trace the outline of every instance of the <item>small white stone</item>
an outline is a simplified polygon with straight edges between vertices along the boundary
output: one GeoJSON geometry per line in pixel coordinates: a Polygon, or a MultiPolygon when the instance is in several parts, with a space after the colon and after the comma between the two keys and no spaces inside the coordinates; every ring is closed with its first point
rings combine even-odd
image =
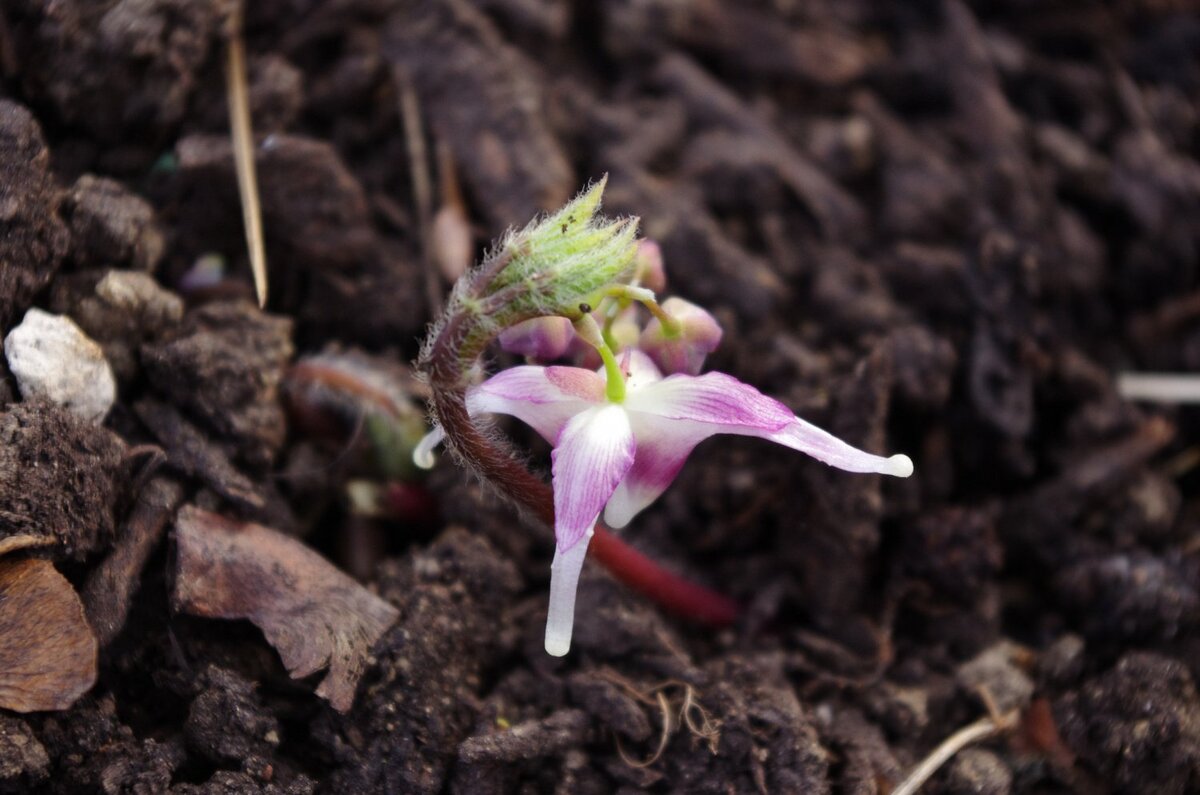
{"type": "Polygon", "coordinates": [[[100,346],[86,335],[71,319],[31,307],[20,324],[12,329],[4,340],[4,350],[9,369],[17,380],[23,399],[44,398],[63,406],[81,418],[96,423],[102,422],[115,400],[116,387],[112,371],[100,346]]]}

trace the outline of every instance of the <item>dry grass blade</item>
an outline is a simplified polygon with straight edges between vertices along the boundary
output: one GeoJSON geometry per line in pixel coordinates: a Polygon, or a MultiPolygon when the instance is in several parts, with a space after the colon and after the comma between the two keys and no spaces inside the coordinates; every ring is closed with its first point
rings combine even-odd
{"type": "Polygon", "coordinates": [[[265,307],[267,296],[268,282],[261,207],[254,160],[254,144],[250,113],[245,60],[245,49],[241,31],[241,5],[233,14],[228,40],[227,81],[227,93],[235,167],[251,266],[259,305],[265,307]]]}
{"type": "Polygon", "coordinates": [[[445,142],[438,142],[438,156],[441,205],[433,218],[430,234],[430,254],[442,276],[448,282],[453,283],[463,276],[471,266],[473,259],[473,237],[452,154],[445,142]]]}
{"type": "Polygon", "coordinates": [[[410,174],[412,182],[413,199],[417,214],[417,237],[419,242],[424,270],[426,296],[431,312],[436,316],[442,304],[442,297],[436,274],[433,269],[429,240],[432,223],[432,182],[429,171],[429,159],[422,128],[419,98],[412,82],[401,68],[394,67],[393,78],[399,96],[400,114],[403,122],[406,145],[410,162],[410,174]]]}

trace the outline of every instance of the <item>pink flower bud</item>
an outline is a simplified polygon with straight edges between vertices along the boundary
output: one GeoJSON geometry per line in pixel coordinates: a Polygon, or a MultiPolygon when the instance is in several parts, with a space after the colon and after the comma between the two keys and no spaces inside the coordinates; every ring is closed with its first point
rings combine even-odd
{"type": "Polygon", "coordinates": [[[576,335],[571,321],[563,317],[554,316],[536,318],[521,322],[502,331],[498,338],[502,347],[505,351],[525,356],[536,361],[551,361],[561,358],[567,351],[576,335]]]}
{"type": "Polygon", "coordinates": [[[639,347],[650,356],[664,374],[683,373],[696,376],[702,368],[707,354],[716,349],[721,340],[723,331],[713,316],[701,307],[679,298],[671,297],[662,304],[662,309],[679,323],[678,335],[669,335],[657,318],[651,320],[641,334],[639,347]]]}
{"type": "Polygon", "coordinates": [[[637,306],[631,306],[619,314],[615,319],[610,329],[610,335],[615,344],[614,351],[621,351],[638,346],[641,331],[638,321],[637,306]]]}
{"type": "Polygon", "coordinates": [[[639,284],[656,293],[662,292],[666,287],[666,278],[661,248],[655,241],[647,239],[641,239],[638,244],[634,260],[636,280],[639,284]]]}

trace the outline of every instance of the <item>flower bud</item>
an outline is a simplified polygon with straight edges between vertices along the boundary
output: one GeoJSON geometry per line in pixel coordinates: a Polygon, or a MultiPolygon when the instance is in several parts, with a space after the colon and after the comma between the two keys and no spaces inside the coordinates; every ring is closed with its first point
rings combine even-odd
{"type": "Polygon", "coordinates": [[[640,330],[638,321],[637,308],[631,306],[622,311],[614,320],[609,330],[609,335],[613,344],[614,353],[638,346],[640,330]]]}
{"type": "Polygon", "coordinates": [[[661,249],[657,242],[647,239],[641,239],[638,243],[634,261],[635,282],[655,293],[660,293],[666,289],[666,277],[661,249]]]}
{"type": "Polygon", "coordinates": [[[713,316],[701,307],[679,298],[671,297],[662,304],[662,309],[677,321],[678,329],[673,333],[656,318],[651,320],[641,334],[639,346],[665,374],[683,373],[691,375],[699,374],[707,354],[716,349],[724,333],[713,316]]]}
{"type": "Polygon", "coordinates": [[[597,182],[557,212],[506,235],[475,269],[462,277],[454,287],[442,316],[429,334],[417,362],[431,383],[461,389],[467,372],[496,336],[503,330],[530,319],[558,316],[574,322],[590,312],[617,286],[627,283],[632,276],[638,218],[608,221],[597,214],[606,178],[597,182]]]}
{"type": "Polygon", "coordinates": [[[574,321],[591,309],[583,309],[598,303],[605,288],[632,273],[634,255],[637,249],[637,218],[609,221],[597,214],[606,181],[606,176],[559,211],[508,236],[493,255],[508,262],[489,282],[486,293],[503,297],[492,318],[505,326],[511,318],[560,315],[574,321]]]}
{"type": "Polygon", "coordinates": [[[502,331],[499,336],[500,345],[505,351],[524,356],[536,361],[547,362],[559,359],[566,353],[575,337],[575,333],[571,321],[563,317],[553,316],[536,318],[521,322],[502,331]]]}

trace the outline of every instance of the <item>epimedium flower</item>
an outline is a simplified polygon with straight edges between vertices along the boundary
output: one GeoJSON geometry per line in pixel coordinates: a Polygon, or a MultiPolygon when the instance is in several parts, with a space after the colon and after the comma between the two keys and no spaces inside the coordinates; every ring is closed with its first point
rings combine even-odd
{"type": "MultiPolygon", "coordinates": [[[[619,529],[660,496],[675,479],[695,445],[716,433],[758,437],[805,453],[829,465],[852,472],[910,476],[914,467],[907,455],[879,456],[859,450],[800,418],[780,402],[724,373],[663,375],[647,354],[633,348],[622,353],[619,363],[609,353],[601,371],[565,366],[518,366],[500,372],[467,392],[467,407],[471,415],[508,414],[526,422],[551,444],[556,546],[552,568],[550,601],[545,636],[545,651],[557,657],[567,653],[571,641],[577,585],[594,526],[603,512],[606,524],[619,529]]],[[[432,450],[444,436],[437,428],[421,442],[414,457],[421,466],[432,466],[432,450]]]]}

